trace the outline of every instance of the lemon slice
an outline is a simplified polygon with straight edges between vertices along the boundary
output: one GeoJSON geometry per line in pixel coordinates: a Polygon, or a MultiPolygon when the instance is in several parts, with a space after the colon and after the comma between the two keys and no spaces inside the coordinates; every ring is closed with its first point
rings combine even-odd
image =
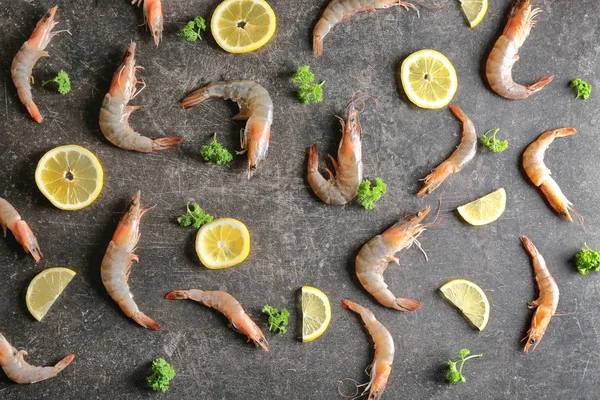
{"type": "Polygon", "coordinates": [[[245,53],[258,49],[268,42],[274,33],[276,26],[276,17],[270,5],[265,0],[225,0],[217,6],[211,19],[211,31],[215,40],[220,47],[230,53],[245,53]]]}
{"type": "Polygon", "coordinates": [[[420,107],[430,109],[436,109],[446,106],[452,99],[457,90],[458,84],[457,75],[454,67],[447,57],[435,50],[427,49],[423,49],[409,55],[403,62],[401,66],[401,82],[404,90],[411,102],[420,107]]]}
{"type": "Polygon", "coordinates": [[[302,309],[302,342],[308,342],[313,341],[325,332],[329,324],[331,317],[331,309],[328,297],[323,292],[316,288],[308,286],[303,286],[301,291],[302,309]]]}
{"type": "Polygon", "coordinates": [[[250,236],[247,228],[241,221],[230,218],[221,218],[208,223],[199,230],[196,239],[196,251],[201,263],[209,269],[221,269],[231,267],[240,263],[246,259],[249,253],[250,247],[250,236]]]}
{"type": "Polygon", "coordinates": [[[462,312],[473,324],[477,328],[482,331],[488,323],[490,308],[488,300],[485,294],[481,288],[473,282],[463,279],[454,279],[444,284],[440,289],[446,298],[462,312]]]}
{"type": "Polygon", "coordinates": [[[471,29],[475,27],[483,20],[488,8],[488,0],[460,0],[463,12],[470,25],[471,29]]]}
{"type": "Polygon", "coordinates": [[[35,172],[35,180],[39,189],[50,202],[61,210],[76,210],[84,208],[93,203],[100,193],[103,185],[103,170],[96,156],[85,148],[75,145],[65,145],[53,149],[47,152],[39,161],[35,172]]]}
{"type": "Polygon", "coordinates": [[[459,207],[457,210],[466,222],[475,226],[479,226],[488,224],[498,219],[502,215],[505,210],[506,202],[506,193],[503,187],[476,200],[459,207]]]}
{"type": "Polygon", "coordinates": [[[48,311],[76,274],[77,273],[67,268],[59,267],[45,269],[37,275],[29,284],[26,294],[26,304],[29,311],[36,320],[41,321],[48,311]]]}

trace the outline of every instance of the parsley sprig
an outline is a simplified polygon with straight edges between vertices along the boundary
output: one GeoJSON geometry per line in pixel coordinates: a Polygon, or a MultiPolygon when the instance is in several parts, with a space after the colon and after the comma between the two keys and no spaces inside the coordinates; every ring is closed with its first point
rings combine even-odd
{"type": "Polygon", "coordinates": [[[195,202],[191,203],[191,208],[189,201],[186,206],[187,211],[185,215],[183,215],[177,218],[178,223],[183,227],[187,227],[191,225],[197,229],[203,225],[213,220],[213,216],[205,213],[203,211],[199,204],[195,202]]]}
{"type": "Polygon", "coordinates": [[[287,309],[283,309],[279,310],[276,308],[269,305],[265,305],[261,311],[269,316],[268,320],[269,324],[269,330],[274,333],[283,334],[287,332],[286,326],[288,325],[288,321],[289,313],[287,309]]]}
{"type": "Polygon", "coordinates": [[[197,16],[192,20],[187,23],[184,27],[177,32],[177,35],[183,37],[185,40],[190,41],[202,40],[202,34],[206,29],[206,23],[203,17],[197,16]]]}
{"type": "Polygon", "coordinates": [[[325,80],[318,84],[312,84],[315,78],[314,74],[310,71],[310,67],[305,65],[298,68],[298,69],[293,76],[293,82],[299,85],[298,92],[297,91],[300,102],[307,104],[311,102],[316,103],[323,101],[323,89],[322,87],[325,82],[325,80]]]}
{"type": "Polygon", "coordinates": [[[479,358],[483,356],[483,354],[470,355],[470,349],[461,349],[459,353],[459,359],[455,361],[449,360],[448,363],[449,371],[446,378],[452,384],[456,384],[460,382],[466,382],[466,378],[462,375],[463,368],[466,361],[473,358],[479,358]],[[457,364],[460,363],[460,369],[457,369],[457,364]]]}
{"type": "Polygon", "coordinates": [[[508,140],[502,140],[496,139],[496,135],[500,128],[495,128],[489,130],[484,133],[480,139],[481,144],[486,147],[493,152],[497,153],[505,150],[508,146],[508,140]],[[492,136],[487,136],[490,135],[492,136]]]}

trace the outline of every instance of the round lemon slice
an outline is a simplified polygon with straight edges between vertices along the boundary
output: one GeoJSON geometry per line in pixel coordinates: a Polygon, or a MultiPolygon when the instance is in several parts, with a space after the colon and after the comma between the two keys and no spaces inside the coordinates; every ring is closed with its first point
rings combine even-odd
{"type": "Polygon", "coordinates": [[[75,145],[65,145],[53,149],[47,152],[39,161],[35,172],[35,180],[39,189],[50,202],[58,208],[64,210],[76,210],[84,208],[93,203],[100,193],[103,185],[103,169],[95,155],[85,148],[75,145]]]}
{"type": "Polygon", "coordinates": [[[459,207],[457,210],[464,220],[471,225],[478,226],[485,225],[495,221],[502,215],[505,210],[506,204],[506,193],[503,187],[476,200],[459,207]]]}
{"type": "Polygon", "coordinates": [[[265,0],[225,0],[217,6],[211,19],[211,31],[215,40],[220,47],[230,53],[245,53],[258,49],[268,42],[275,32],[276,24],[276,17],[270,5],[265,0]]]}
{"type": "Polygon", "coordinates": [[[302,311],[302,342],[310,342],[321,336],[326,330],[329,324],[331,317],[331,309],[329,299],[323,292],[316,288],[308,286],[303,286],[301,291],[302,311]]]}
{"type": "Polygon", "coordinates": [[[59,267],[45,269],[37,275],[30,283],[26,293],[26,304],[29,311],[36,320],[41,321],[57,299],[77,273],[67,268],[59,267]]]}
{"type": "Polygon", "coordinates": [[[420,107],[430,109],[435,109],[444,107],[451,101],[458,87],[458,81],[456,72],[454,67],[447,57],[435,50],[427,49],[423,49],[409,55],[403,62],[401,66],[401,82],[404,90],[411,102],[420,107]]]}
{"type": "Polygon", "coordinates": [[[238,264],[245,260],[249,254],[250,246],[250,235],[248,229],[241,221],[230,218],[220,218],[206,224],[198,231],[196,239],[196,251],[201,263],[209,269],[219,269],[228,268],[238,264]]]}
{"type": "Polygon", "coordinates": [[[489,319],[490,308],[488,300],[485,294],[481,288],[473,282],[463,279],[454,279],[441,286],[440,290],[448,300],[460,310],[473,324],[476,327],[481,331],[486,327],[489,319]]]}
{"type": "Polygon", "coordinates": [[[488,0],[460,0],[463,12],[466,18],[469,23],[471,28],[476,27],[483,19],[486,14],[488,7],[488,0]]]}

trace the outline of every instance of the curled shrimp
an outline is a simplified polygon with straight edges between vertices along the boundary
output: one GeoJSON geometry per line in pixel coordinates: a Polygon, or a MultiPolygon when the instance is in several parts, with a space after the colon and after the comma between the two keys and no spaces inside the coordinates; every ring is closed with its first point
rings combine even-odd
{"type": "Polygon", "coordinates": [[[17,53],[12,62],[11,69],[12,80],[16,88],[19,99],[26,108],[33,119],[39,123],[43,123],[43,118],[38,108],[32,99],[31,88],[31,83],[33,83],[32,70],[39,58],[49,56],[49,54],[44,50],[51,40],[58,32],[52,32],[52,29],[59,23],[55,21],[55,16],[58,6],[53,6],[37,24],[30,38],[25,42],[17,53]]]}
{"type": "Polygon", "coordinates": [[[362,396],[369,390],[368,400],[380,400],[392,370],[391,366],[393,362],[395,349],[393,338],[389,331],[378,321],[370,310],[351,301],[343,299],[341,303],[342,307],[350,310],[360,315],[374,343],[375,353],[371,364],[370,381],[361,395],[362,396]]]}
{"type": "Polygon", "coordinates": [[[428,175],[424,179],[424,185],[417,195],[422,196],[430,193],[436,189],[450,174],[458,172],[468,163],[473,159],[476,153],[477,143],[477,135],[473,123],[458,106],[450,106],[449,109],[462,124],[462,138],[460,143],[454,152],[428,175]]]}
{"type": "Polygon", "coordinates": [[[412,311],[421,308],[421,303],[413,299],[396,298],[384,281],[383,274],[391,261],[399,263],[399,259],[394,254],[409,247],[414,243],[420,246],[417,237],[431,224],[425,225],[420,223],[430,211],[429,206],[399,221],[381,234],[374,237],[362,247],[356,258],[355,265],[356,274],[362,286],[382,305],[401,311],[412,311]]]}
{"type": "Polygon", "coordinates": [[[161,39],[162,39],[163,25],[163,18],[162,5],[161,0],[132,0],[132,4],[139,7],[143,2],[143,10],[145,22],[149,28],[153,37],[156,46],[158,46],[161,39]]]}
{"type": "Polygon", "coordinates": [[[21,217],[14,207],[9,202],[2,198],[0,198],[0,224],[3,228],[5,238],[7,233],[7,229],[11,231],[17,240],[23,247],[26,253],[30,253],[37,263],[40,261],[42,255],[36,238],[28,225],[21,217]]]}
{"type": "Polygon", "coordinates": [[[346,123],[340,118],[342,130],[342,139],[339,146],[337,160],[329,155],[336,173],[335,178],[331,171],[326,169],[330,179],[325,179],[318,170],[318,157],[315,143],[308,149],[307,179],[310,186],[319,199],[328,204],[342,205],[348,203],[356,196],[358,188],[362,180],[363,167],[362,163],[361,140],[361,129],[358,117],[358,112],[351,103],[346,123]]]}
{"type": "Polygon", "coordinates": [[[136,83],[145,83],[136,79],[136,71],[144,68],[135,64],[135,42],[131,42],[118,69],[113,77],[110,88],[103,101],[100,112],[99,121],[100,128],[106,139],[116,146],[124,149],[142,152],[150,152],[169,149],[183,140],[181,137],[168,137],[153,139],[143,136],[133,130],[130,126],[128,120],[131,113],[141,108],[141,106],[128,106],[129,101],[137,95],[136,83]]]}
{"type": "Polygon", "coordinates": [[[527,340],[523,350],[527,352],[531,346],[535,349],[545,332],[549,323],[557,308],[559,299],[559,289],[554,279],[548,270],[544,259],[530,240],[524,236],[520,238],[525,249],[532,259],[532,264],[536,281],[539,289],[539,298],[528,303],[529,308],[535,309],[530,328],[522,341],[527,340]]]}
{"type": "Polygon", "coordinates": [[[544,156],[546,150],[555,138],[569,136],[576,133],[575,128],[558,128],[544,133],[529,145],[523,153],[523,158],[522,163],[524,170],[531,181],[535,186],[539,187],[551,207],[558,213],[572,223],[572,219],[569,213],[570,208],[573,212],[572,204],[562,192],[560,188],[551,176],[551,171],[544,165],[544,156]]]}
{"type": "Polygon", "coordinates": [[[538,8],[532,8],[529,0],[515,0],[514,4],[509,14],[507,23],[502,34],[498,39],[488,57],[486,65],[486,75],[491,89],[499,95],[508,99],[524,99],[537,92],[553,80],[554,76],[546,76],[534,84],[527,86],[521,85],[515,82],[512,77],[512,69],[519,57],[517,53],[530,33],[531,29],[535,24],[535,16],[542,11],[538,8]]]}
{"type": "Polygon", "coordinates": [[[7,377],[16,383],[21,384],[29,384],[38,382],[55,377],[72,362],[75,356],[71,354],[67,356],[52,367],[40,367],[31,365],[24,360],[24,356],[28,355],[27,351],[23,350],[18,350],[8,342],[8,341],[0,332],[0,365],[7,377]]]}
{"type": "Polygon", "coordinates": [[[268,151],[271,124],[273,120],[273,105],[270,95],[264,87],[253,81],[240,80],[236,81],[213,82],[191,93],[181,101],[182,109],[188,109],[210,98],[231,99],[238,104],[240,111],[233,119],[238,120],[247,120],[246,126],[241,135],[241,146],[243,150],[237,154],[247,152],[248,160],[248,179],[252,176],[259,163],[265,159],[268,151]]]}
{"type": "Polygon", "coordinates": [[[395,6],[400,6],[408,10],[413,9],[418,12],[415,6],[409,2],[398,0],[331,0],[316,25],[313,31],[313,48],[315,56],[321,56],[323,51],[323,42],[324,38],[334,26],[343,20],[359,12],[366,11],[374,12],[378,9],[383,9],[395,6]]]}
{"type": "Polygon", "coordinates": [[[160,329],[161,325],[140,311],[134,300],[129,288],[128,281],[134,261],[139,261],[138,256],[133,253],[140,238],[139,230],[141,218],[150,208],[142,208],[140,198],[140,191],[138,191],[131,200],[117,227],[112,239],[108,246],[101,265],[101,275],[102,281],[108,293],[126,315],[142,326],[153,331],[160,329]]]}
{"type": "Polygon", "coordinates": [[[208,307],[213,308],[225,315],[229,321],[231,327],[244,334],[258,346],[267,351],[268,351],[268,344],[265,337],[260,329],[252,319],[247,315],[238,301],[228,293],[223,291],[205,291],[197,289],[192,289],[188,290],[179,290],[173,291],[166,295],[166,299],[188,299],[196,301],[208,307]]]}

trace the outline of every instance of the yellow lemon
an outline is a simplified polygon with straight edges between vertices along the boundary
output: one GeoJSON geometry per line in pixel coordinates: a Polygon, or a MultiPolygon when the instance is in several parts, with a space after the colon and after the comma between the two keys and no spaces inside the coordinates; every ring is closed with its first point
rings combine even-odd
{"type": "Polygon", "coordinates": [[[473,282],[463,279],[454,279],[441,286],[440,290],[449,301],[454,305],[481,331],[484,329],[488,322],[490,310],[489,302],[485,294],[481,288],[473,282]]]}
{"type": "Polygon", "coordinates": [[[48,311],[76,274],[75,272],[67,268],[59,267],[45,269],[37,275],[29,284],[26,294],[26,304],[29,311],[36,320],[41,321],[48,311]]]}
{"type": "Polygon", "coordinates": [[[505,210],[506,204],[506,193],[503,187],[476,200],[459,207],[457,210],[466,222],[472,225],[479,226],[491,223],[499,218],[505,210]]]}
{"type": "Polygon", "coordinates": [[[241,221],[230,218],[220,218],[212,221],[202,226],[197,235],[196,240],[196,252],[202,264],[210,269],[221,269],[231,267],[240,263],[246,259],[249,253],[250,247],[250,237],[248,229],[241,221]]]}
{"type": "Polygon", "coordinates": [[[463,12],[470,25],[471,29],[472,28],[476,27],[483,19],[486,14],[488,7],[488,0],[460,0],[463,12]]]}
{"type": "Polygon", "coordinates": [[[302,311],[302,342],[308,342],[313,341],[325,332],[329,324],[331,317],[331,309],[328,297],[323,292],[316,288],[308,286],[303,286],[301,291],[302,311]]]}

